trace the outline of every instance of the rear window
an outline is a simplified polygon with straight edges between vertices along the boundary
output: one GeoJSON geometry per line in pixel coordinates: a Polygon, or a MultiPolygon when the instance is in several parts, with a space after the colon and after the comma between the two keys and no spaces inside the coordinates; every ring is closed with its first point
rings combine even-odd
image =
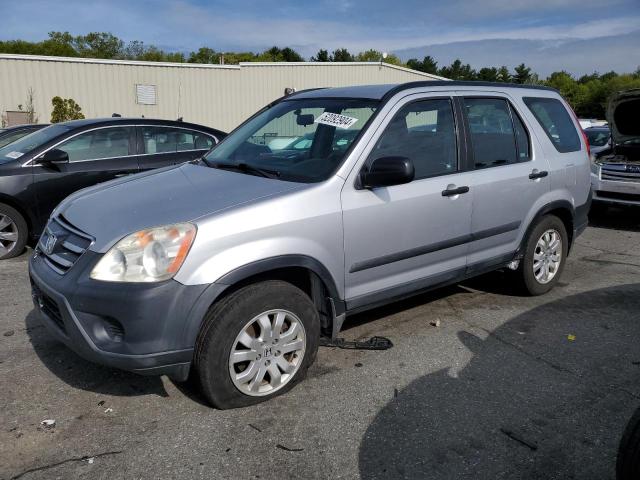
{"type": "Polygon", "coordinates": [[[557,150],[561,153],[580,151],[581,147],[580,138],[570,115],[561,101],[553,98],[541,98],[525,97],[523,100],[536,118],[557,150]]]}

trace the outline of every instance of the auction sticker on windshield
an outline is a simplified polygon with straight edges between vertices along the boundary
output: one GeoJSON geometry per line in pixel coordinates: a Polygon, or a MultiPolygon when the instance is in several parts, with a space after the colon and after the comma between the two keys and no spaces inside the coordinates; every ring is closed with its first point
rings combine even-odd
{"type": "Polygon", "coordinates": [[[326,125],[332,126],[343,129],[347,129],[357,122],[358,119],[334,113],[325,112],[315,119],[314,123],[318,123],[326,125]]]}
{"type": "Polygon", "coordinates": [[[11,152],[6,154],[5,156],[9,158],[16,159],[22,156],[23,154],[22,152],[14,151],[11,152]]]}

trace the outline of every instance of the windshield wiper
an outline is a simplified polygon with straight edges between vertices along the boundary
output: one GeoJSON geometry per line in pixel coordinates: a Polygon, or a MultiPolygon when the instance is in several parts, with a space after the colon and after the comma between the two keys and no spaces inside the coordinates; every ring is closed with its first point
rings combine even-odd
{"type": "Polygon", "coordinates": [[[261,176],[267,178],[278,178],[282,175],[278,170],[263,169],[243,162],[235,164],[236,163],[219,162],[211,163],[207,162],[207,164],[215,168],[232,170],[236,170],[242,172],[256,175],[261,176]]]}

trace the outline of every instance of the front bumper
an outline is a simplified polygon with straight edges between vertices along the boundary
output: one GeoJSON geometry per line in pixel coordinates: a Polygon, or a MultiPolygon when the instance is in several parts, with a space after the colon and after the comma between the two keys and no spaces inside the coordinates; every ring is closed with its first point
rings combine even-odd
{"type": "Polygon", "coordinates": [[[628,205],[640,205],[640,182],[628,181],[618,181],[602,180],[599,175],[591,173],[591,181],[593,193],[593,201],[613,204],[628,205]]]}
{"type": "MultiPolygon", "coordinates": [[[[64,276],[57,273],[45,263],[44,259],[37,251],[29,260],[29,270],[34,304],[50,334],[83,357],[93,362],[142,374],[155,375],[166,374],[177,380],[186,380],[192,358],[196,331],[211,301],[211,285],[186,286],[174,280],[145,284],[101,282],[90,279],[89,274],[100,256],[90,251],[85,252],[71,269],[64,276]]],[[[220,286],[212,289],[216,295],[222,290],[220,286]]]]}

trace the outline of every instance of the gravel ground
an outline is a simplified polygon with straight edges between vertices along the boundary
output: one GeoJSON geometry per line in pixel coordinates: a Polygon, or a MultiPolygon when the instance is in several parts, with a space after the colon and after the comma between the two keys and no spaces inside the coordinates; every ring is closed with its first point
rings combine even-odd
{"type": "Polygon", "coordinates": [[[496,273],[348,319],[344,336],[350,339],[381,335],[389,337],[395,346],[386,352],[322,349],[305,382],[280,399],[245,409],[219,412],[206,406],[193,388],[162,378],[143,377],[90,364],[50,338],[32,310],[27,273],[27,254],[0,265],[0,479],[93,478],[97,479],[142,478],[270,478],[589,479],[613,479],[617,444],[628,419],[640,402],[640,215],[634,210],[615,210],[598,220],[578,239],[558,288],[544,297],[525,298],[515,295],[503,274],[496,273]],[[43,419],[56,419],[55,428],[40,427],[43,419]],[[438,328],[429,323],[440,319],[438,328]]]}

